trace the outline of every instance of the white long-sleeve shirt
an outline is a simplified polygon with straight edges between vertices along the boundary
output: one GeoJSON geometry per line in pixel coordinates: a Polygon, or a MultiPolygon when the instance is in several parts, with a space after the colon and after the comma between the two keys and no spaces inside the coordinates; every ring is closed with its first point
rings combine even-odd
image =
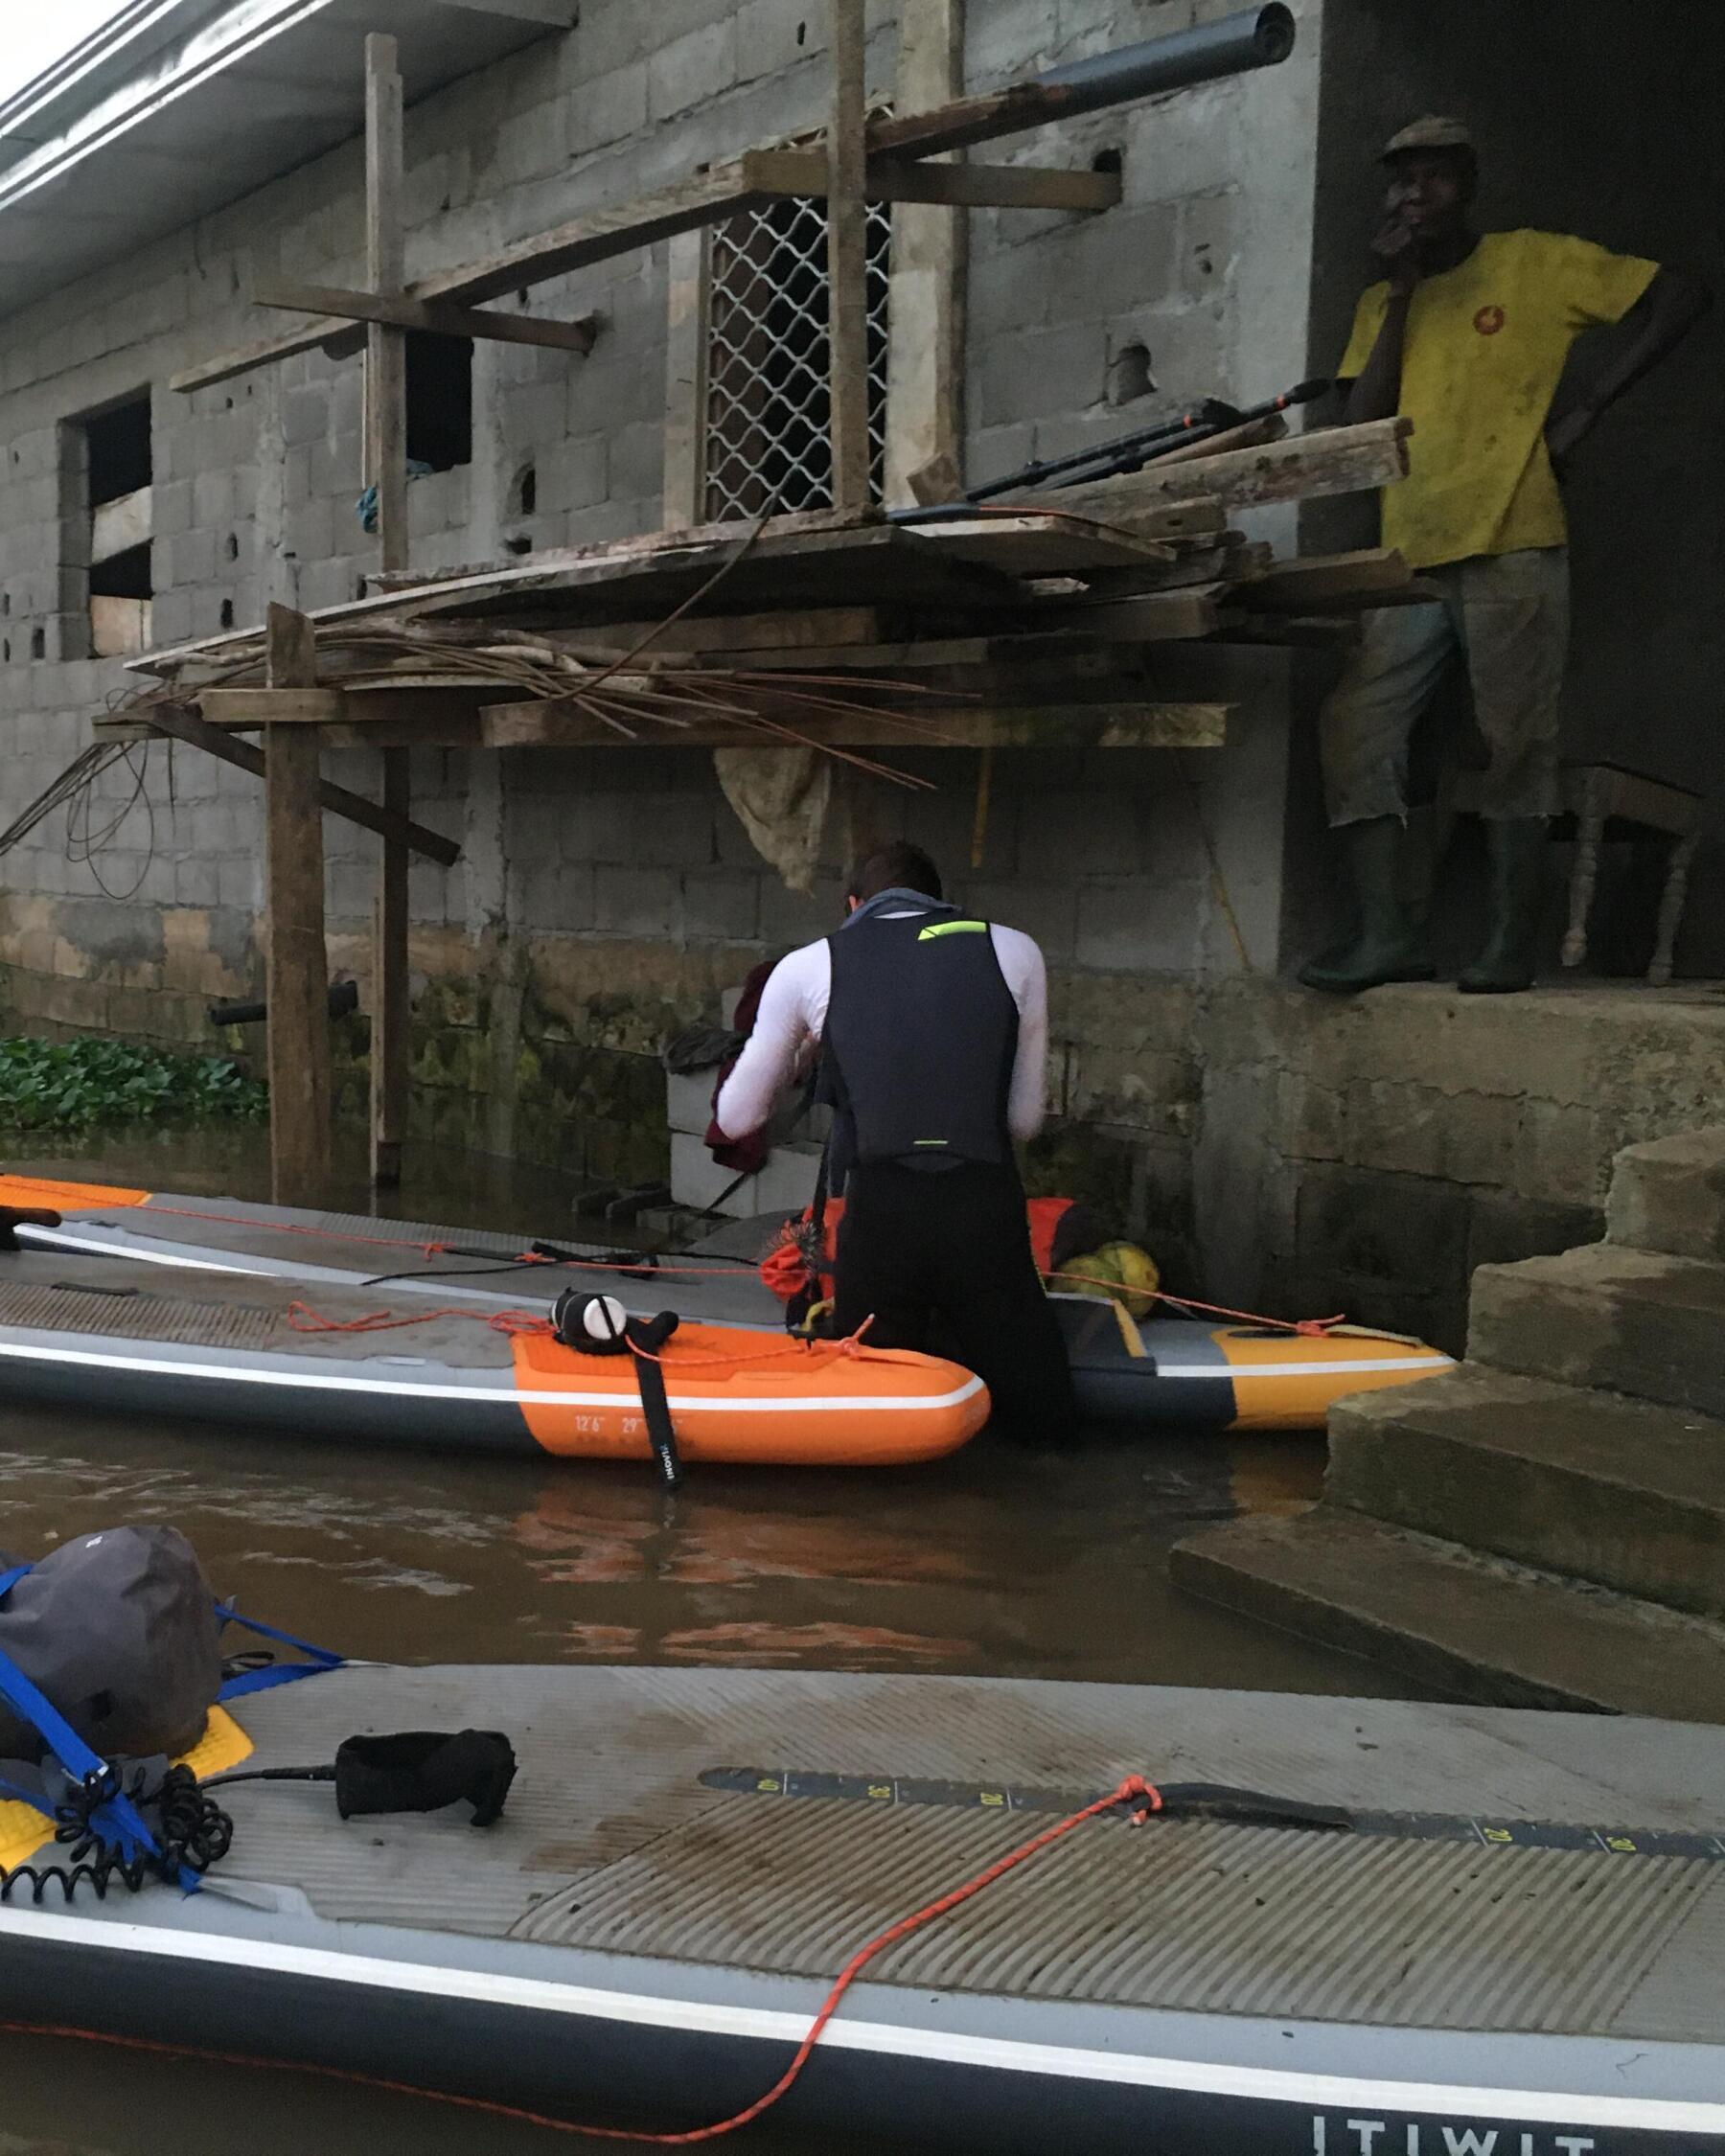
{"type": "MultiPolygon", "coordinates": [[[[790,953],[775,968],[762,996],[754,1028],[717,1101],[716,1121],[732,1140],[748,1135],[767,1123],[782,1091],[797,1072],[807,1049],[818,1043],[824,1030],[831,990],[831,951],[825,938],[790,953]]],[[[1008,1125],[1013,1139],[1023,1142],[1036,1136],[1044,1122],[1047,1044],[1046,974],[1043,954],[1031,937],[1005,926],[990,925],[996,955],[1019,1014],[1018,1041],[1008,1097],[1008,1125]]],[[[899,919],[914,915],[909,906],[883,917],[899,919]]]]}

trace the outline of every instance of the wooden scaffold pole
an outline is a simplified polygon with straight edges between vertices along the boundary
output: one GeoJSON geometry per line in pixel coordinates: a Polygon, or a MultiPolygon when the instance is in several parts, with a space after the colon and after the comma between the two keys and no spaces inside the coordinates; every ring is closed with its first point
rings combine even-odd
{"type": "Polygon", "coordinates": [[[861,515],[870,502],[866,259],[867,176],[865,46],[865,0],[831,0],[832,94],[828,134],[828,237],[831,428],[834,505],[840,511],[861,515]]]}
{"type": "MultiPolygon", "coordinates": [[[[382,838],[374,917],[370,1115],[372,1181],[377,1187],[399,1184],[409,1089],[408,853],[399,837],[382,838]]],[[[405,276],[402,207],[403,173],[403,104],[396,39],[376,33],[366,39],[366,218],[368,280],[372,291],[384,301],[400,297],[405,276]]],[[[407,568],[406,331],[376,319],[367,324],[364,382],[366,477],[376,495],[380,568],[386,572],[407,568]]],[[[410,805],[409,750],[393,746],[382,750],[381,806],[393,817],[405,818],[410,805]]]]}
{"type": "MultiPolygon", "coordinates": [[[[272,1200],[280,1205],[308,1206],[323,1203],[330,1170],[332,1093],[318,727],[271,723],[264,727],[267,897],[265,944],[272,1200]]],[[[272,603],[266,622],[265,677],[270,690],[315,687],[317,665],[311,624],[301,612],[272,603]]]]}

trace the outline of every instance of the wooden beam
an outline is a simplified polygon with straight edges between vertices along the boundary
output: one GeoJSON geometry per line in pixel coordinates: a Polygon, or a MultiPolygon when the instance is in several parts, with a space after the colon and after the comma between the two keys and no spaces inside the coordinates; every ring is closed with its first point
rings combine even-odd
{"type": "MultiPolygon", "coordinates": [[[[373,1187],[398,1186],[408,1097],[408,894],[406,851],[398,838],[385,837],[380,850],[373,924],[373,1000],[370,1058],[370,1156],[373,1187]]],[[[366,38],[366,204],[368,281],[380,304],[398,299],[404,280],[403,185],[403,98],[394,37],[374,33],[366,38]]],[[[375,312],[367,317],[365,372],[366,466],[377,498],[380,571],[387,573],[408,567],[406,333],[404,327],[375,312]]],[[[381,805],[387,815],[404,821],[409,804],[408,750],[396,748],[383,751],[381,805]]]]}
{"type": "MultiPolygon", "coordinates": [[[[714,222],[770,199],[750,181],[748,157],[728,162],[645,197],[586,212],[547,232],[501,249],[488,257],[429,275],[407,287],[408,298],[473,305],[714,222]]],[[[290,356],[325,348],[339,356],[358,349],[359,333],[352,323],[331,316],[295,332],[249,344],[172,377],[171,388],[186,395],[290,356]]]]}
{"type": "Polygon", "coordinates": [[[711,249],[709,233],[696,230],[677,236],[668,242],[666,375],[661,525],[668,530],[701,523],[706,514],[711,291],[711,249]]]}
{"type": "MultiPolygon", "coordinates": [[[[795,722],[797,734],[823,746],[909,750],[1038,746],[1122,748],[1222,745],[1230,705],[1219,703],[1164,703],[1138,701],[1000,706],[930,712],[927,707],[835,716],[801,714],[795,722]]],[[[490,748],[762,745],[762,733],[737,722],[715,718],[674,730],[643,722],[638,741],[629,742],[590,715],[568,705],[540,701],[487,706],[481,713],[482,741],[490,748]]]]}
{"type": "Polygon", "coordinates": [[[584,356],[591,352],[601,323],[597,313],[568,321],[505,314],[490,310],[468,309],[449,302],[426,301],[344,288],[264,279],[253,286],[252,305],[444,335],[565,350],[584,356]]]}
{"type": "Polygon", "coordinates": [[[1397,549],[1382,547],[1331,556],[1309,557],[1278,562],[1239,591],[1240,600],[1253,609],[1300,614],[1340,603],[1354,602],[1367,606],[1381,605],[1412,588],[1414,576],[1404,556],[1397,549]]]}
{"type": "MultiPolygon", "coordinates": [[[[375,1187],[399,1186],[411,1091],[408,850],[399,837],[385,837],[381,846],[374,922],[374,970],[370,1050],[371,1150],[372,1181],[375,1187]]],[[[381,808],[391,822],[405,823],[410,803],[410,750],[392,746],[381,753],[381,808]]]]}
{"type": "MultiPolygon", "coordinates": [[[[261,747],[224,732],[186,705],[151,705],[145,722],[130,731],[130,737],[148,739],[151,729],[198,748],[253,776],[265,776],[265,755],[261,747]]],[[[445,866],[453,866],[462,853],[458,843],[407,819],[397,824],[380,806],[326,780],[320,782],[319,794],[322,809],[387,837],[397,837],[408,848],[445,866]]],[[[121,738],[120,729],[101,726],[103,738],[121,738]]],[[[364,745],[375,745],[376,735],[367,734],[364,745]]],[[[344,740],[334,745],[356,745],[344,740]]]]}
{"type": "Polygon", "coordinates": [[[1214,633],[1221,624],[1220,604],[1230,588],[1224,583],[1096,603],[1079,601],[1047,603],[1029,618],[1039,624],[1046,621],[1085,636],[1131,642],[1146,642],[1204,638],[1214,633]]]}
{"type": "MultiPolygon", "coordinates": [[[[865,200],[974,208],[992,207],[1097,212],[1118,205],[1123,184],[1120,174],[1053,167],[896,164],[873,159],[865,166],[862,190],[865,200]]],[[[791,149],[750,151],[747,163],[755,185],[762,193],[794,197],[821,198],[829,194],[830,161],[822,151],[791,149]]]]}
{"type": "Polygon", "coordinates": [[[1230,511],[1287,501],[1378,489],[1406,477],[1412,421],[1397,418],[1358,425],[1308,431],[1277,443],[1196,458],[1171,467],[1153,465],[1136,473],[1024,497],[1016,507],[1052,507],[1132,530],[1143,528],[1139,521],[1180,500],[1202,498],[1230,511]]]}
{"type": "Polygon", "coordinates": [[[828,171],[827,233],[830,380],[830,434],[834,503],[840,511],[861,512],[869,505],[870,469],[865,174],[866,165],[865,0],[829,0],[832,78],[826,160],[828,171]]]}
{"type": "Polygon", "coordinates": [[[278,689],[270,686],[197,690],[195,699],[209,724],[220,727],[264,727],[271,724],[316,725],[340,722],[347,717],[343,691],[333,689],[278,689]]]}
{"type": "MultiPolygon", "coordinates": [[[[272,1198],[277,1204],[307,1206],[321,1202],[330,1177],[332,1145],[332,1084],[318,734],[311,727],[271,726],[264,738],[267,903],[265,944],[272,1198]]],[[[266,626],[266,674],[272,687],[311,686],[317,675],[312,627],[303,614],[272,603],[266,626]]]]}
{"type": "MultiPolygon", "coordinates": [[[[404,244],[402,215],[403,170],[403,109],[395,38],[373,33],[365,40],[367,271],[371,289],[384,300],[400,294],[404,273],[404,244]]],[[[386,572],[407,568],[406,340],[403,330],[375,317],[367,322],[364,379],[365,476],[376,492],[380,570],[386,572]]]]}

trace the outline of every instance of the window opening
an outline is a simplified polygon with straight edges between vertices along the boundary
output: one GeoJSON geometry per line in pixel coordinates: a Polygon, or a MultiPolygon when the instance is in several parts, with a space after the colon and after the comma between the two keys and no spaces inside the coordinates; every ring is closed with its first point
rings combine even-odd
{"type": "Polygon", "coordinates": [[[406,333],[406,454],[410,464],[418,463],[435,473],[470,464],[472,456],[472,340],[412,331],[406,333]]]}
{"type": "MultiPolygon", "coordinates": [[[[712,236],[705,425],[706,517],[715,520],[759,516],[771,505],[787,514],[832,506],[833,493],[830,426],[827,227],[824,202],[807,198],[781,198],[719,223],[712,236]]],[[[867,333],[871,490],[881,499],[885,481],[891,218],[887,205],[869,204],[867,226],[867,333]]]]}
{"type": "Polygon", "coordinates": [[[153,474],[150,400],[147,393],[84,419],[76,425],[67,473],[77,497],[65,504],[65,523],[83,526],[89,565],[88,599],[89,653],[98,657],[132,654],[148,648],[151,639],[153,474]]]}

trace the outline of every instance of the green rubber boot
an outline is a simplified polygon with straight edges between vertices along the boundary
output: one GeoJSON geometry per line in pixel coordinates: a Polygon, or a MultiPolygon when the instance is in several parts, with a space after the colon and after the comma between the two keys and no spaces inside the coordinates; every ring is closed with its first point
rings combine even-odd
{"type": "Polygon", "coordinates": [[[1342,826],[1338,835],[1358,904],[1359,929],[1350,942],[1309,962],[1298,975],[1304,985],[1331,994],[1352,994],[1392,982],[1435,979],[1436,969],[1397,890],[1404,838],[1400,818],[1386,815],[1342,826]]]}
{"type": "Polygon", "coordinates": [[[1491,873],[1491,915],[1488,940],[1479,958],[1459,976],[1458,988],[1469,994],[1523,993],[1534,983],[1534,954],[1542,906],[1544,867],[1549,837],[1546,817],[1489,820],[1486,825],[1491,873]]]}

